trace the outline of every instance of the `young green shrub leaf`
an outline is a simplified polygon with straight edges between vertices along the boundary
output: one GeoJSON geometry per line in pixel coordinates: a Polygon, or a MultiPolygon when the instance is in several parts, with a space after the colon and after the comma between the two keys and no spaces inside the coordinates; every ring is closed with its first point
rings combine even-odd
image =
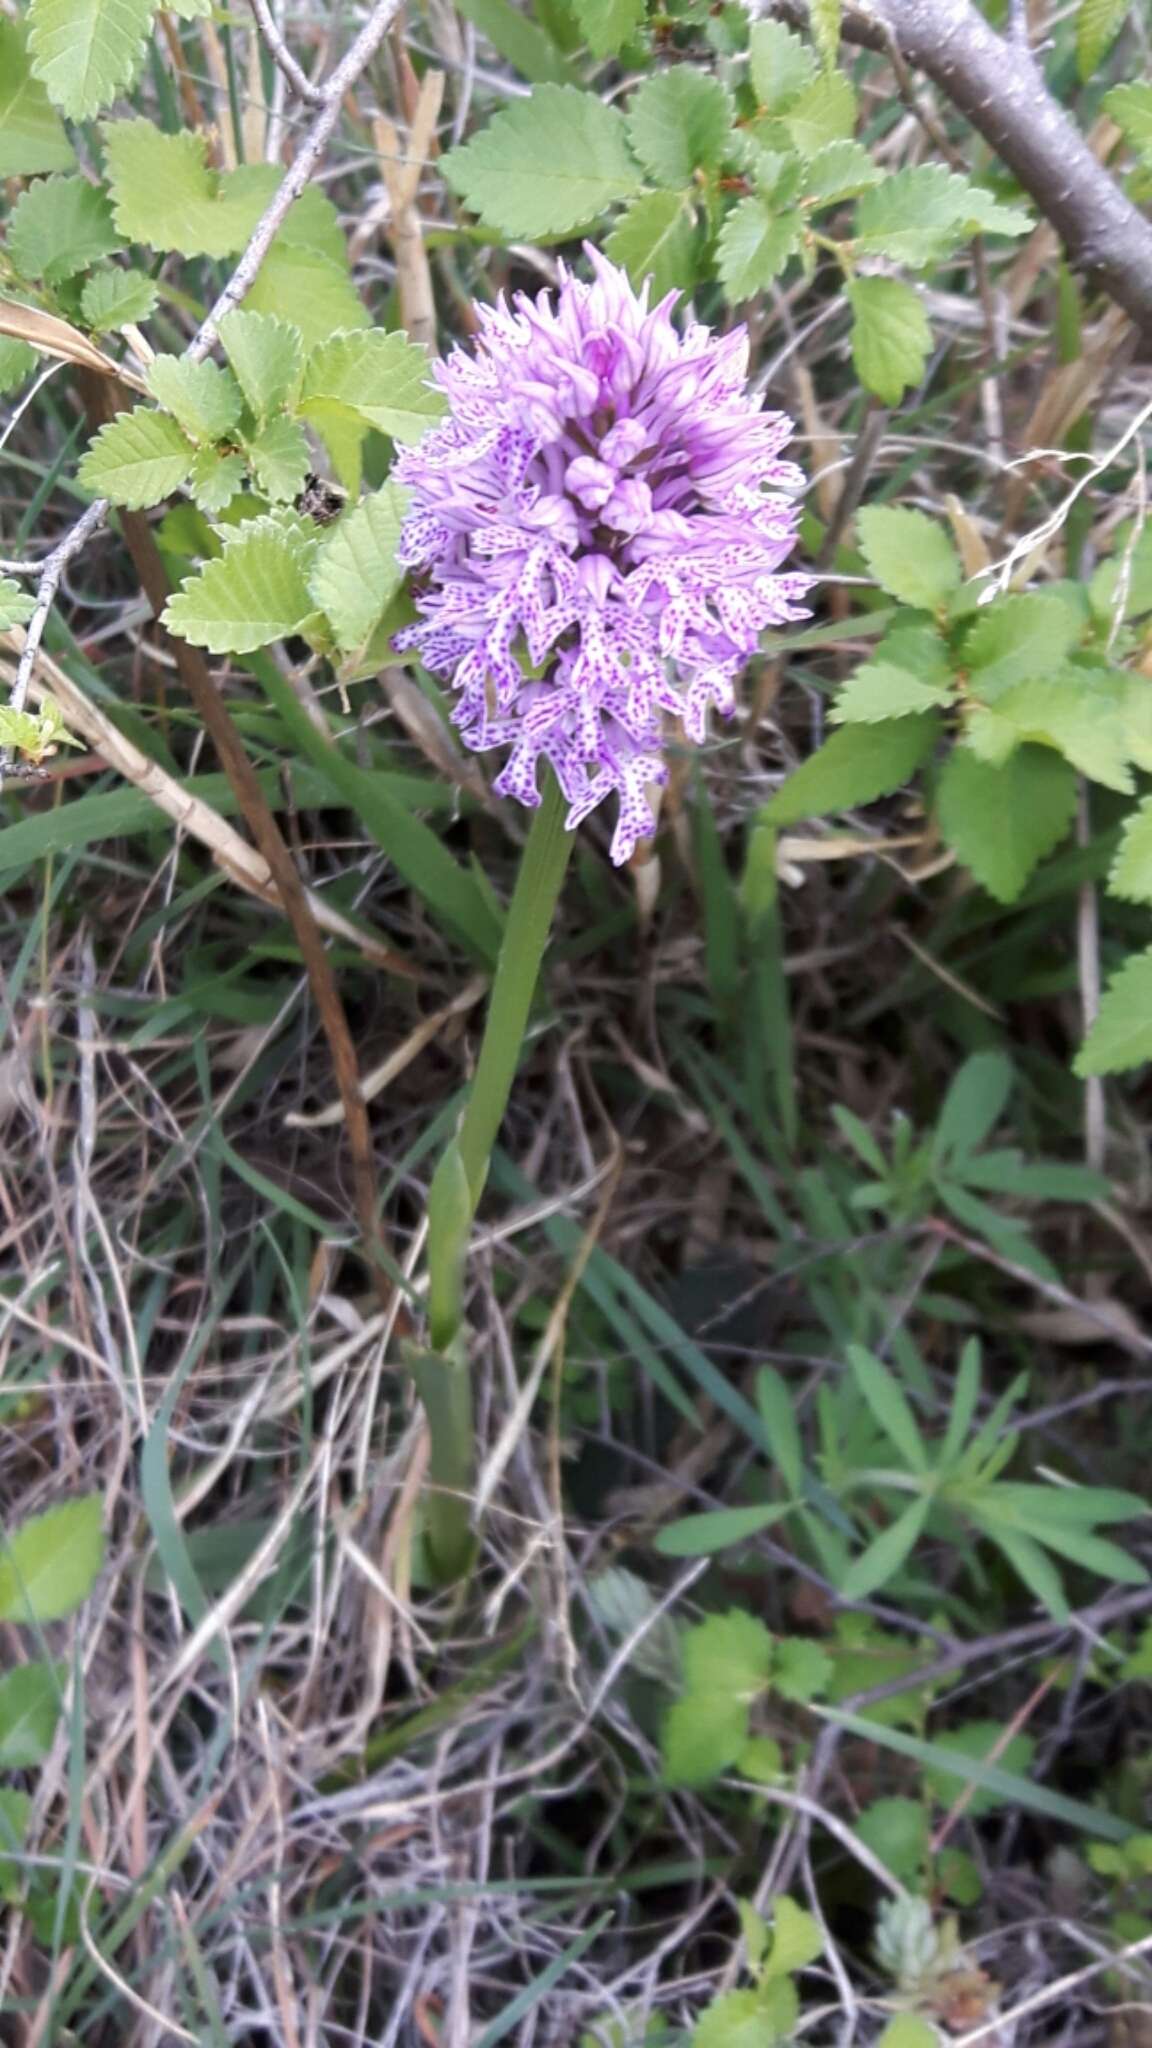
{"type": "Polygon", "coordinates": [[[845,724],[869,724],[930,710],[949,701],[953,687],[951,682],[929,683],[892,663],[877,659],[862,666],[841,688],[831,715],[834,722],[845,724]]]}
{"type": "Polygon", "coordinates": [[[941,609],[962,583],[962,569],[958,555],[942,524],[912,509],[870,506],[858,513],[857,526],[865,562],[881,588],[902,603],[932,612],[941,609]]]}
{"type": "Polygon", "coordinates": [[[162,413],[139,407],[101,427],[79,464],[78,479],[84,488],[131,509],[142,509],[157,504],[186,481],[192,470],[195,451],[175,420],[162,413]]]}
{"type": "Polygon", "coordinates": [[[28,343],[6,336],[0,336],[0,396],[19,388],[36,369],[39,359],[36,351],[28,343]]]}
{"type": "Polygon", "coordinates": [[[96,270],[86,281],[81,291],[81,312],[86,323],[96,332],[110,332],[131,325],[137,325],[151,316],[157,303],[158,291],[151,279],[142,273],[109,267],[96,270]]]}
{"type": "Polygon", "coordinates": [[[379,328],[335,334],[313,351],[305,363],[299,405],[304,416],[322,418],[326,409],[333,408],[404,443],[415,442],[444,411],[444,400],[429,380],[429,361],[424,349],[379,328]]]}
{"type": "Polygon", "coordinates": [[[810,0],[810,20],[812,36],[821,62],[826,70],[831,70],[835,65],[839,49],[842,9],[841,0],[810,0]]]}
{"type": "Polygon", "coordinates": [[[907,390],[921,383],[931,345],[931,329],[919,295],[912,285],[893,279],[870,276],[849,280],[844,289],[853,314],[852,341],[853,359],[862,383],[886,405],[898,404],[907,390]]]}
{"type": "Polygon", "coordinates": [[[545,85],[498,113],[477,138],[445,155],[441,167],[451,187],[482,220],[508,236],[534,239],[565,235],[590,224],[613,202],[633,196],[642,180],[628,149],[624,117],[596,96],[573,87],[545,85]]]}
{"type": "Polygon", "coordinates": [[[49,1751],[59,1717],[62,1690],[66,1675],[65,1665],[36,1661],[15,1666],[0,1679],[0,1768],[23,1770],[36,1766],[49,1751]]]}
{"type": "Polygon", "coordinates": [[[7,632],[14,626],[23,625],[33,614],[36,605],[33,597],[24,591],[18,583],[6,575],[0,575],[0,631],[7,632]]]}
{"type": "Polygon", "coordinates": [[[1136,902],[1152,902],[1152,797],[1146,797],[1128,816],[1123,826],[1119,848],[1109,873],[1108,886],[1110,893],[1125,900],[1136,902]]]}
{"type": "Polygon", "coordinates": [[[685,67],[660,72],[645,81],[631,99],[628,115],[628,135],[634,152],[651,176],[663,187],[684,188],[691,184],[696,171],[713,172],[718,169],[730,144],[734,109],[727,91],[716,77],[703,71],[685,67]]]}
{"type": "Polygon", "coordinates": [[[802,187],[805,199],[815,210],[855,196],[881,180],[884,174],[863,145],[855,140],[844,139],[828,143],[811,158],[804,169],[802,187]]]}
{"type": "Polygon", "coordinates": [[[1076,19],[1076,48],[1079,76],[1084,83],[1091,79],[1119,32],[1130,11],[1131,0],[1081,0],[1076,19]]]}
{"type": "Polygon", "coordinates": [[[617,221],[604,246],[607,256],[626,270],[633,284],[639,288],[648,277],[652,280],[652,301],[659,302],[670,290],[688,291],[695,282],[695,219],[681,192],[658,191],[642,194],[629,205],[617,221]]]}
{"type": "Polygon", "coordinates": [[[317,611],[308,583],[308,571],[315,548],[271,516],[245,522],[225,544],[221,554],[184,582],[165,607],[162,623],[181,637],[214,653],[246,653],[299,630],[317,611]]]}
{"type": "Polygon", "coordinates": [[[781,124],[792,148],[809,161],[831,143],[851,139],[856,128],[858,105],[854,88],[843,72],[822,72],[788,107],[781,117],[781,124]]]}
{"type": "Polygon", "coordinates": [[[297,388],[303,364],[303,351],[300,330],[289,321],[243,308],[224,315],[218,324],[221,344],[249,408],[258,420],[263,420],[287,403],[297,388]]]}
{"type": "Polygon", "coordinates": [[[589,50],[593,56],[600,58],[616,55],[641,26],[645,18],[645,0],[573,0],[572,10],[584,34],[589,50]]]}
{"type": "Polygon", "coordinates": [[[264,495],[275,503],[285,503],[296,499],[301,492],[310,469],[311,459],[307,439],[301,424],[283,413],[268,419],[243,443],[254,480],[264,495]]]}
{"type": "Polygon", "coordinates": [[[783,114],[812,83],[816,76],[816,67],[811,53],[803,41],[782,23],[773,19],[755,22],[749,34],[749,56],[751,80],[760,111],[773,116],[783,114]]]}
{"type": "Polygon", "coordinates": [[[40,80],[33,75],[24,23],[0,16],[0,177],[32,176],[72,168],[76,154],[40,80]]]}
{"type": "Polygon", "coordinates": [[[397,562],[396,551],[408,495],[399,485],[388,483],[342,516],[334,531],[319,549],[310,577],[311,597],[328,618],[337,647],[349,654],[364,646],[406,574],[397,562]]]}
{"type": "Polygon", "coordinates": [[[174,417],[190,438],[197,442],[215,442],[223,438],[238,422],[243,403],[240,387],[231,373],[210,361],[196,361],[172,355],[157,355],[149,367],[146,380],[151,394],[164,409],[174,417]]]}
{"type": "Polygon", "coordinates": [[[1121,129],[1128,144],[1141,155],[1146,157],[1152,150],[1152,84],[1143,81],[1124,84],[1114,88],[1104,96],[1103,107],[1121,129]]]}
{"type": "Polygon", "coordinates": [[[1095,1021],[1075,1061],[1075,1071],[1080,1078],[1117,1072],[1152,1060],[1152,950],[1130,957],[1107,985],[1095,1021]]]}
{"type": "Polygon", "coordinates": [[[979,231],[1018,235],[1032,226],[1027,214],[999,205],[990,194],[939,164],[927,164],[895,172],[864,194],[858,206],[854,247],[858,255],[881,255],[920,268],[979,231]]]}
{"type": "Polygon", "coordinates": [[[767,288],[799,248],[804,219],[796,209],[776,214],[757,194],[742,199],[725,219],[717,244],[717,267],[719,277],[732,303],[738,303],[767,288]]]}
{"type": "Polygon", "coordinates": [[[69,119],[86,120],[133,82],[141,63],[154,9],[154,0],[33,0],[28,12],[29,44],[35,75],[44,85],[52,101],[69,119]]]}
{"type": "Polygon", "coordinates": [[[88,268],[121,247],[109,204],[103,191],[78,174],[55,176],[38,180],[26,188],[11,213],[7,237],[7,253],[20,276],[57,284],[88,268]]]}
{"type": "Polygon", "coordinates": [[[890,720],[880,725],[839,730],[791,775],[759,815],[764,821],[780,828],[808,818],[853,809],[902,788],[931,752],[940,730],[934,713],[890,720]]]}
{"type": "Polygon", "coordinates": [[[965,636],[962,649],[963,664],[971,673],[971,692],[983,702],[990,702],[1016,683],[1047,676],[1060,667],[1081,636],[1084,623],[1075,610],[1059,596],[1038,592],[1008,594],[979,611],[965,636]]]}
{"type": "Polygon", "coordinates": [[[1001,767],[989,766],[961,744],[953,749],[941,777],[937,797],[940,828],[945,839],[984,888],[1001,903],[1015,902],[1038,863],[1058,845],[1069,829],[1076,805],[1076,777],[1066,762],[1048,748],[1024,746],[1001,767]]]}
{"type": "Polygon", "coordinates": [[[209,517],[216,517],[225,509],[244,484],[244,459],[235,454],[221,455],[213,445],[199,447],[196,453],[188,486],[197,506],[209,517]]]}
{"type": "Polygon", "coordinates": [[[45,1623],[63,1618],[79,1606],[89,1593],[103,1562],[102,1501],[98,1495],[90,1495],[64,1502],[22,1523],[0,1542],[0,1621],[45,1623]]]}

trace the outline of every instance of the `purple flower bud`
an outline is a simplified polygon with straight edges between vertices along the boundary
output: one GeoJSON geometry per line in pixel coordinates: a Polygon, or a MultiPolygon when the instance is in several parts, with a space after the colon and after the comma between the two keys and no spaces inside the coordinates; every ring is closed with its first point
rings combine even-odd
{"type": "Polygon", "coordinates": [[[800,471],[778,457],[792,424],[746,390],[748,343],[742,328],[722,338],[694,322],[680,335],[671,319],[674,294],[653,309],[615,266],[590,249],[594,280],[585,284],[562,268],[560,291],[480,309],[476,354],[457,349],[433,372],[449,402],[448,419],[398,457],[393,474],[410,492],[399,558],[413,570],[421,621],[396,637],[458,691],[453,717],[469,747],[511,749],[494,789],[530,807],[539,803],[538,763],[549,762],[568,801],[570,830],[614,792],[620,801],[611,858],[622,863],[656,827],[649,791],[664,780],[664,721],[676,715],[691,741],[703,741],[709,707],[732,714],[735,678],[767,629],[804,617],[809,577],[777,573],[795,546],[800,471]]]}

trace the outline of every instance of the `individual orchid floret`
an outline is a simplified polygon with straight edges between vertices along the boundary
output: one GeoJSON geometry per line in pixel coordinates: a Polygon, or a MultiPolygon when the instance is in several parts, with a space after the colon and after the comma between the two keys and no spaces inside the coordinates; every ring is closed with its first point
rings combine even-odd
{"type": "Polygon", "coordinates": [[[540,759],[550,764],[569,806],[566,825],[572,830],[613,792],[620,800],[611,858],[621,864],[656,827],[649,790],[665,780],[664,730],[670,714],[694,743],[703,741],[709,706],[732,713],[735,678],[766,630],[803,617],[809,577],[777,573],[795,546],[801,471],[780,457],[793,424],[747,391],[748,340],[744,328],[721,337],[697,322],[679,333],[672,320],[675,292],[653,308],[612,263],[590,250],[594,279],[586,284],[561,267],[559,290],[479,309],[475,354],[458,348],[433,372],[449,403],[446,420],[398,458],[393,474],[410,492],[399,557],[413,572],[421,620],[397,637],[459,693],[452,717],[472,750],[510,749],[494,789],[532,808],[540,802],[540,759]]]}

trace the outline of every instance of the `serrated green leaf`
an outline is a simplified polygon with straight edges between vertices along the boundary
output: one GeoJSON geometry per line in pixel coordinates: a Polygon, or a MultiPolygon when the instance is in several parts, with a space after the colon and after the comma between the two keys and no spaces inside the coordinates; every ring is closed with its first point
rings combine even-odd
{"type": "Polygon", "coordinates": [[[28,343],[0,335],[0,396],[20,387],[35,370],[39,359],[36,351],[28,343]]]}
{"type": "Polygon", "coordinates": [[[971,688],[980,701],[993,701],[1001,691],[1029,678],[1045,676],[1062,663],[1081,635],[1081,625],[1071,607],[1056,596],[1038,592],[1011,594],[998,600],[978,613],[963,642],[962,661],[971,674],[971,688]]]}
{"type": "Polygon", "coordinates": [[[774,1641],[766,1628],[755,1617],[737,1608],[722,1614],[714,1614],[685,1632],[682,1643],[686,1684],[690,1691],[718,1691],[738,1698],[747,1705],[766,1688],[772,1669],[774,1641]]]}
{"type": "Polygon", "coordinates": [[[183,254],[222,257],[240,251],[251,230],[251,205],[245,200],[238,209],[220,197],[224,178],[207,166],[207,137],[187,131],[167,135],[146,119],[140,117],[103,123],[106,167],[117,225],[127,239],[160,249],[174,249],[183,254]]]}
{"type": "Polygon", "coordinates": [[[1125,900],[1136,902],[1152,902],[1152,797],[1146,797],[1125,821],[1119,848],[1109,874],[1108,885],[1110,893],[1125,900]]]}
{"type": "Polygon", "coordinates": [[[1027,215],[1000,205],[990,194],[940,164],[927,164],[898,171],[864,194],[858,207],[854,245],[858,255],[882,254],[919,268],[977,232],[1024,233],[1031,224],[1027,215]]]}
{"type": "Polygon", "coordinates": [[[921,714],[874,726],[846,728],[834,734],[794,773],[760,813],[763,821],[779,828],[813,817],[855,808],[902,788],[934,747],[940,726],[933,714],[921,714]]]}
{"type": "Polygon", "coordinates": [[[736,304],[768,287],[799,247],[803,226],[802,216],[796,211],[774,214],[757,195],[742,199],[726,218],[717,243],[717,270],[728,296],[736,304]]]}
{"type": "Polygon", "coordinates": [[[1141,154],[1152,151],[1152,84],[1145,82],[1132,82],[1115,87],[1105,95],[1102,103],[1105,110],[1121,129],[1127,142],[1141,154]]]}
{"type": "Polygon", "coordinates": [[[114,268],[96,270],[86,281],[81,292],[81,312],[86,323],[96,332],[110,332],[129,325],[136,325],[152,316],[158,297],[157,286],[143,273],[114,268]]]}
{"type": "Polygon", "coordinates": [[[807,1704],[824,1692],[833,1671],[833,1659],[820,1644],[810,1639],[785,1637],[777,1640],[774,1647],[772,1675],[772,1688],[784,1698],[798,1704],[807,1704]]]}
{"type": "Polygon", "coordinates": [[[942,835],[981,884],[1000,902],[1015,902],[1037,863],[1055,848],[1067,833],[1076,805],[1075,774],[1057,754],[1040,747],[1024,747],[999,769],[980,761],[965,746],[954,747],[941,777],[938,793],[938,813],[942,835]]]}
{"type": "Polygon", "coordinates": [[[948,701],[951,695],[950,684],[929,684],[891,663],[876,659],[857,670],[839,692],[831,717],[837,723],[873,723],[931,709],[948,701]]]}
{"type": "Polygon", "coordinates": [[[198,442],[217,442],[237,424],[244,401],[239,385],[231,373],[212,361],[196,361],[172,355],[158,355],[149,366],[146,379],[150,393],[164,409],[174,417],[190,438],[198,442]]]}
{"type": "Polygon", "coordinates": [[[0,177],[29,176],[71,168],[76,155],[42,83],[33,75],[27,45],[26,24],[0,16],[0,177]]]}
{"type": "Polygon", "coordinates": [[[858,513],[857,527],[866,564],[881,588],[900,602],[922,610],[938,611],[961,585],[962,569],[958,555],[942,524],[913,509],[871,506],[858,513]]]}
{"type": "Polygon", "coordinates": [[[219,324],[220,341],[250,410],[260,421],[286,403],[297,387],[302,367],[303,349],[300,330],[291,322],[245,308],[225,314],[219,324]]]}
{"type": "Polygon", "coordinates": [[[404,336],[377,329],[337,333],[311,353],[305,364],[299,406],[306,417],[325,407],[334,407],[405,443],[417,441],[444,410],[444,397],[429,381],[429,362],[425,350],[408,342],[404,336]]]}
{"type": "Polygon", "coordinates": [[[1119,32],[1129,12],[1130,0],[1081,0],[1076,19],[1076,43],[1078,71],[1082,82],[1091,79],[1119,32]]]}
{"type": "Polygon", "coordinates": [[[824,1952],[824,1935],[814,1916],[800,1907],[786,1895],[780,1895],[773,1900],[772,1939],[767,1961],[764,1968],[762,1982],[771,1983],[781,1978],[790,1976],[816,1962],[824,1952]]]}
{"type": "Polygon", "coordinates": [[[67,116],[80,121],[91,116],[133,82],[142,60],[153,11],[153,0],[33,0],[28,15],[30,48],[35,76],[42,81],[52,102],[67,116]]]}
{"type": "Polygon", "coordinates": [[[887,2025],[877,2044],[877,2048],[941,2048],[942,2037],[938,2029],[926,2020],[915,2015],[906,2014],[897,2017],[887,2025]]]}
{"type": "Polygon", "coordinates": [[[0,631],[7,632],[14,626],[23,624],[31,617],[35,609],[35,601],[12,578],[0,574],[0,631]]]}
{"type": "Polygon", "coordinates": [[[395,557],[408,495],[395,483],[388,483],[346,513],[319,551],[309,582],[313,599],[329,620],[337,646],[345,653],[353,653],[367,642],[405,575],[395,557]]]}
{"type": "Polygon", "coordinates": [[[927,1855],[929,1833],[928,1816],[924,1805],[917,1800],[897,1796],[878,1799],[866,1807],[854,1823],[860,1838],[894,1876],[907,1885],[913,1883],[923,1870],[927,1855]]]}
{"type": "Polygon", "coordinates": [[[841,31],[841,0],[810,0],[810,21],[813,40],[822,65],[829,71],[833,68],[837,60],[841,31]]]}
{"type": "Polygon", "coordinates": [[[747,1734],[748,1708],[739,1701],[720,1692],[708,1694],[694,1692],[673,1703],[665,1717],[661,1736],[666,1780],[673,1785],[703,1785],[734,1764],[740,1753],[747,1734]]]}
{"type": "Polygon", "coordinates": [[[816,69],[811,53],[799,37],[778,21],[759,21],[752,27],[749,37],[750,73],[759,108],[767,115],[781,115],[815,79],[816,69]]]}
{"type": "Polygon", "coordinates": [[[671,290],[690,291],[695,282],[694,265],[695,221],[682,193],[660,191],[639,195],[618,219],[604,247],[610,259],[625,269],[637,290],[651,277],[653,303],[659,303],[671,290]]]}
{"type": "Polygon", "coordinates": [[[803,175],[802,188],[806,201],[815,209],[856,196],[881,180],[884,174],[863,145],[856,141],[847,139],[831,142],[817,152],[808,162],[803,175]]]}
{"type": "MultiPolygon", "coordinates": [[[[126,239],[187,255],[223,257],[243,250],[278,185],[281,173],[274,164],[254,164],[219,173],[207,165],[207,136],[185,130],[169,135],[140,117],[102,123],[105,163],[117,227],[126,239]]],[[[344,261],[344,245],[335,211],[321,193],[311,188],[292,206],[252,289],[262,286],[267,265],[292,249],[322,260],[322,266],[344,261]]]]}
{"type": "Polygon", "coordinates": [[[121,247],[104,192],[78,174],[40,179],[28,186],[12,211],[7,234],[7,253],[22,277],[59,284],[121,247]]]}
{"type": "Polygon", "coordinates": [[[645,0],[571,0],[572,11],[579,24],[592,55],[601,58],[617,54],[645,20],[645,0]]]}
{"type": "Polygon", "coordinates": [[[31,1768],[41,1762],[51,1746],[59,1716],[65,1669],[64,1665],[39,1661],[17,1665],[0,1678],[0,1767],[19,1770],[31,1768]]]}
{"type": "Polygon", "coordinates": [[[317,609],[307,583],[312,553],[299,536],[271,516],[248,521],[225,543],[221,554],[184,582],[166,606],[162,623],[181,637],[214,653],[246,653],[299,630],[317,609]]]}
{"type": "Polygon", "coordinates": [[[1023,740],[1053,747],[1086,776],[1124,794],[1133,788],[1125,710],[1120,692],[1113,690],[1111,672],[1095,672],[1070,664],[1061,675],[1019,683],[997,697],[993,707],[973,713],[968,724],[971,749],[987,761],[996,759],[996,734],[1011,748],[1023,740]]]}
{"type": "Polygon", "coordinates": [[[648,172],[664,187],[687,188],[697,170],[712,172],[719,168],[728,147],[733,118],[731,98],[719,80],[711,74],[685,66],[661,72],[647,79],[631,99],[628,114],[628,134],[633,150],[648,172]]]}
{"type": "Polygon", "coordinates": [[[235,454],[221,455],[214,446],[208,445],[198,449],[194,459],[188,486],[197,505],[208,517],[217,517],[228,505],[243,485],[245,469],[243,458],[235,454]]]}
{"type": "Polygon", "coordinates": [[[0,1543],[0,1621],[47,1623],[67,1616],[86,1599],[103,1562],[102,1501],[98,1495],[89,1495],[64,1502],[22,1523],[0,1543]]]}
{"type": "Polygon", "coordinates": [[[1096,1019],[1075,1061],[1075,1071],[1080,1078],[1117,1072],[1152,1060],[1152,950],[1130,957],[1107,984],[1096,1019]]]}
{"type": "Polygon", "coordinates": [[[593,95],[572,87],[545,85],[501,111],[474,140],[444,156],[441,167],[448,182],[474,213],[504,234],[532,239],[562,235],[588,225],[613,202],[630,197],[640,187],[640,174],[628,150],[624,116],[593,95]]]}
{"type": "Polygon", "coordinates": [[[244,444],[253,477],[263,494],[275,503],[294,500],[301,491],[310,468],[310,455],[306,436],[299,422],[285,415],[277,415],[266,421],[244,444]]]}
{"type": "Polygon", "coordinates": [[[931,330],[920,296],[911,285],[895,279],[870,276],[850,279],[844,289],[853,314],[852,345],[854,364],[862,383],[886,405],[897,405],[907,391],[922,381],[931,345],[931,330]]]}
{"type": "Polygon", "coordinates": [[[175,421],[163,414],[143,407],[119,416],[102,428],[90,444],[79,466],[78,478],[84,488],[133,510],[155,505],[181,485],[190,474],[195,451],[175,421]]]}
{"type": "Polygon", "coordinates": [[[692,2035],[692,2048],[774,2048],[783,2039],[774,2018],[757,1990],[738,1990],[722,1996],[706,2008],[697,2022],[692,2035]]]}
{"type": "Polygon", "coordinates": [[[852,138],[857,118],[857,100],[851,81],[841,72],[823,72],[796,98],[783,115],[783,122],[794,147],[805,157],[811,159],[831,143],[852,138]]]}
{"type": "Polygon", "coordinates": [[[245,310],[288,321],[298,327],[305,350],[316,347],[334,333],[370,327],[372,320],[349,275],[346,254],[337,262],[308,247],[283,242],[279,237],[268,253],[246,298],[245,310]]]}

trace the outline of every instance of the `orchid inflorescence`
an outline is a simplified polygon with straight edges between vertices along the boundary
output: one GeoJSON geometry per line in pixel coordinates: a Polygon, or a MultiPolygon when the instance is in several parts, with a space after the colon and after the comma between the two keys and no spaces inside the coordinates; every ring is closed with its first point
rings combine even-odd
{"type": "Polygon", "coordinates": [[[433,373],[449,404],[448,418],[398,459],[393,475],[410,493],[399,556],[414,573],[420,620],[396,638],[459,692],[452,717],[473,750],[511,748],[494,788],[532,808],[539,804],[538,762],[549,762],[568,805],[566,824],[573,829],[614,791],[620,798],[611,858],[621,864],[656,827],[649,790],[665,780],[664,725],[670,713],[692,742],[703,742],[709,705],[731,714],[734,678],[767,629],[803,617],[810,577],[776,573],[795,545],[802,472],[780,457],[793,423],[747,390],[748,337],[742,327],[722,337],[693,321],[681,335],[672,320],[675,292],[652,308],[616,266],[589,249],[594,278],[586,284],[561,265],[559,290],[479,309],[475,354],[459,347],[433,373]]]}

